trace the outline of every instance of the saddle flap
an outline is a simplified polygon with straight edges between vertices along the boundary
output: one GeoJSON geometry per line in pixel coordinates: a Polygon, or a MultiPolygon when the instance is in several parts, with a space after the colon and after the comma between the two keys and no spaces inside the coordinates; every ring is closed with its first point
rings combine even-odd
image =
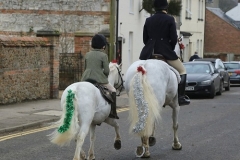
{"type": "Polygon", "coordinates": [[[104,86],[100,84],[95,84],[95,85],[100,91],[100,92],[105,100],[110,103],[113,103],[114,102],[111,95],[111,91],[110,91],[104,86]]]}

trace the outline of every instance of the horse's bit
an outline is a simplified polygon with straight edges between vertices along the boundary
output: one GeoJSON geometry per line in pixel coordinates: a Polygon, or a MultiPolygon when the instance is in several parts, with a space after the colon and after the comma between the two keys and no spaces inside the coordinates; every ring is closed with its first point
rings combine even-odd
{"type": "Polygon", "coordinates": [[[116,67],[118,71],[118,73],[120,77],[119,79],[118,77],[118,83],[116,84],[119,84],[120,79],[121,81],[120,85],[116,87],[114,86],[116,89],[117,90],[119,90],[119,93],[115,95],[120,96],[120,94],[124,87],[123,85],[123,81],[122,77],[121,72],[118,67],[116,67]]]}

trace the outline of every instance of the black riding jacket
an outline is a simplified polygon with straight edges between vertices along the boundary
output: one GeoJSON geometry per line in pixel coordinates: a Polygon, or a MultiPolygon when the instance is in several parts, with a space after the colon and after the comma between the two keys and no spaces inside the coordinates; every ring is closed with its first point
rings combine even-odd
{"type": "Polygon", "coordinates": [[[145,45],[146,45],[149,40],[153,40],[155,42],[154,49],[154,53],[157,54],[162,54],[166,60],[174,60],[178,59],[178,57],[175,52],[174,49],[177,42],[177,37],[176,26],[174,17],[171,16],[163,12],[157,12],[157,13],[150,17],[146,19],[144,26],[143,33],[143,41],[145,45]]]}

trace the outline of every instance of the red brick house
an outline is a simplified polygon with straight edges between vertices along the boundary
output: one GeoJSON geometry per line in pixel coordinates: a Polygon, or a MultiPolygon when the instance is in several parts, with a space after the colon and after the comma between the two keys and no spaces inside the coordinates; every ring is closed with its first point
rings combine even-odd
{"type": "Polygon", "coordinates": [[[239,22],[234,22],[229,18],[228,18],[222,10],[218,8],[208,8],[207,6],[206,11],[205,33],[204,54],[204,58],[209,57],[216,57],[220,58],[224,61],[229,60],[235,60],[240,61],[240,24],[238,27],[237,23],[239,22]]]}

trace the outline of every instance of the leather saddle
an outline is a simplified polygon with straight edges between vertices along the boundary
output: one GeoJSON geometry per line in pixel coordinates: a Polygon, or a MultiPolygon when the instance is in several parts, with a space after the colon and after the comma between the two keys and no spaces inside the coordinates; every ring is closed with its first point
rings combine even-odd
{"type": "Polygon", "coordinates": [[[104,86],[100,84],[96,83],[94,85],[99,89],[104,99],[109,103],[113,103],[114,102],[112,98],[112,94],[110,90],[109,90],[104,86]]]}
{"type": "Polygon", "coordinates": [[[92,79],[86,79],[88,80],[84,80],[91,83],[96,86],[99,90],[101,94],[106,101],[111,104],[112,103],[114,102],[112,96],[112,92],[109,90],[104,86],[98,83],[96,83],[98,82],[92,79]]]}

